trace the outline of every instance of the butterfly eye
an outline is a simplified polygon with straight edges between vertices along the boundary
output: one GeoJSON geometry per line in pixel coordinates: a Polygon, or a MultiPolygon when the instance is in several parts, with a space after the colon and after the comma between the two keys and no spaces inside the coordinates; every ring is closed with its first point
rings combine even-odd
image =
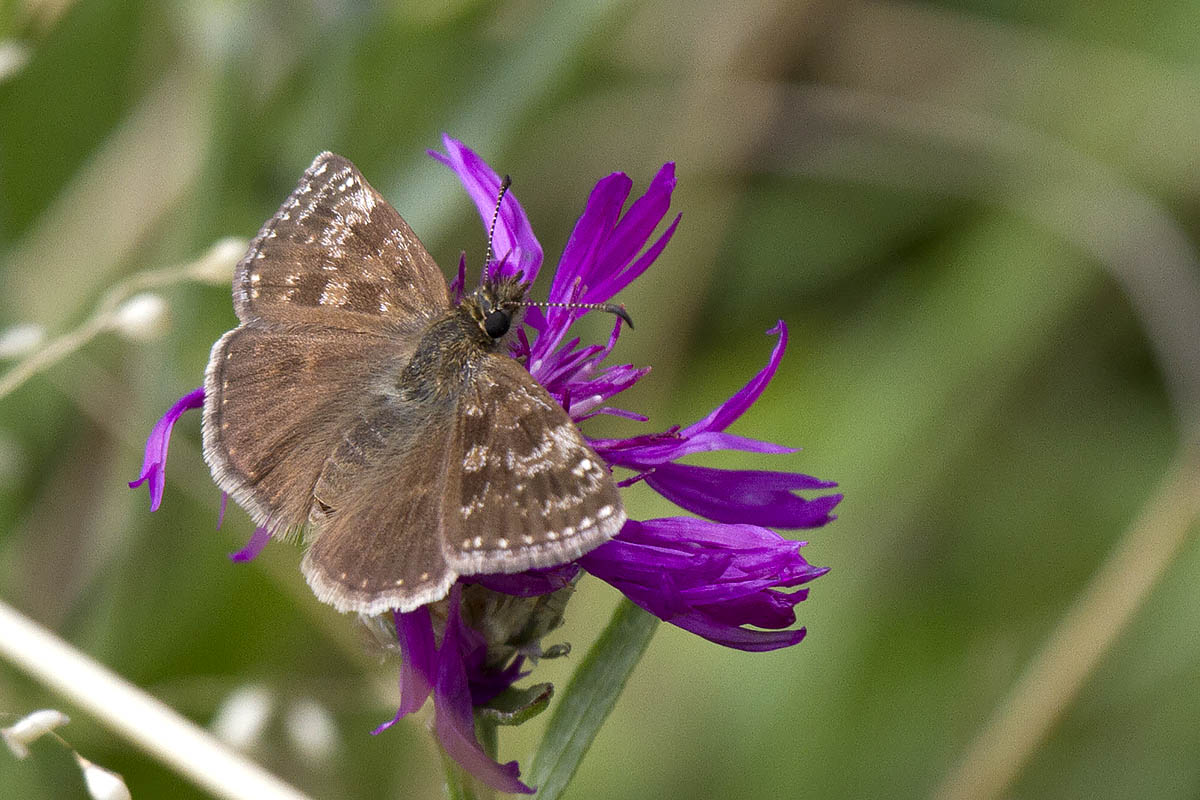
{"type": "Polygon", "coordinates": [[[497,339],[503,336],[509,329],[511,322],[511,315],[506,311],[499,308],[488,313],[484,320],[484,330],[487,335],[493,339],[497,339]]]}

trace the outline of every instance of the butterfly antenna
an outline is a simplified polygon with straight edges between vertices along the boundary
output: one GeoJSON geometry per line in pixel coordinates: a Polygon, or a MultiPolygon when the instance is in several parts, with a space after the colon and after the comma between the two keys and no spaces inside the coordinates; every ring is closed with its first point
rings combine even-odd
{"type": "Polygon", "coordinates": [[[501,182],[495,207],[492,220],[490,225],[484,262],[485,271],[492,255],[494,235],[502,202],[512,182],[510,176],[505,175],[501,182]]]}
{"type": "Polygon", "coordinates": [[[527,301],[521,305],[543,307],[571,308],[593,310],[598,310],[613,314],[621,318],[632,330],[634,326],[631,317],[622,305],[611,303],[577,303],[555,302],[539,302],[527,301]]]}

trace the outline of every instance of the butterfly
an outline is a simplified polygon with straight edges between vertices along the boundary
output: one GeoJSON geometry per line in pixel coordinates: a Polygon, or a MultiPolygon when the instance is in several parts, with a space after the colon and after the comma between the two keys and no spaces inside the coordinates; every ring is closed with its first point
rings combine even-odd
{"type": "Polygon", "coordinates": [[[233,305],[240,323],[214,343],[206,371],[203,425],[204,456],[218,485],[274,536],[286,538],[302,532],[306,549],[300,567],[318,598],[340,610],[373,615],[392,609],[407,611],[443,598],[459,575],[517,572],[569,562],[614,536],[627,519],[612,475],[558,402],[507,352],[530,287],[520,277],[490,278],[455,304],[439,267],[403,219],[344,157],[326,152],[317,157],[275,215],[265,223],[234,271],[233,305]]]}

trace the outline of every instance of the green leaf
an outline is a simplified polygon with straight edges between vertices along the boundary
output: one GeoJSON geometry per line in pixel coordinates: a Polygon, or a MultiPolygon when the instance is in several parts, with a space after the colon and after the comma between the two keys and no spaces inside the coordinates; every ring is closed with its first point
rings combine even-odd
{"type": "Polygon", "coordinates": [[[612,709],[630,674],[643,655],[658,624],[657,618],[623,598],[603,633],[577,669],[555,709],[530,771],[528,783],[538,787],[539,800],[553,800],[561,795],[612,709]]]}
{"type": "Polygon", "coordinates": [[[526,688],[509,688],[485,705],[476,709],[476,715],[499,725],[519,725],[536,716],[546,709],[555,689],[551,683],[539,683],[526,688]]]}

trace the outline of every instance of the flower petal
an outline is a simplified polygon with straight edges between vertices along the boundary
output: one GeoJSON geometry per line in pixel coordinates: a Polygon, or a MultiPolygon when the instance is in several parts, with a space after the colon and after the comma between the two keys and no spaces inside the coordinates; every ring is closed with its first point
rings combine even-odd
{"type": "Polygon", "coordinates": [[[389,728],[405,716],[419,709],[431,694],[438,667],[438,656],[430,614],[427,605],[410,612],[393,612],[393,619],[402,654],[402,663],[400,675],[401,702],[394,718],[376,728],[372,733],[378,734],[389,728]]]}
{"type": "Polygon", "coordinates": [[[768,650],[793,645],[803,638],[804,630],[783,630],[795,623],[794,606],[807,596],[806,590],[780,592],[821,576],[828,570],[810,565],[797,553],[801,543],[786,540],[764,527],[745,524],[724,524],[683,517],[627,522],[617,537],[583,556],[579,562],[588,571],[617,588],[639,606],[667,621],[722,645],[745,650],[768,650]]]}
{"type": "Polygon", "coordinates": [[[245,546],[236,552],[229,554],[229,557],[232,561],[240,563],[247,562],[257,557],[270,540],[270,534],[268,528],[264,526],[259,526],[255,530],[245,546]]]}
{"type": "Polygon", "coordinates": [[[640,252],[669,209],[672,193],[676,183],[674,162],[668,162],[662,166],[651,182],[645,193],[634,202],[617,223],[599,251],[595,260],[601,265],[624,267],[640,252]]]}
{"type": "Polygon", "coordinates": [[[150,508],[153,512],[158,509],[163,497],[165,485],[164,468],[168,452],[170,436],[174,425],[186,411],[203,406],[204,399],[204,387],[199,387],[180,398],[159,420],[152,430],[146,442],[142,470],[138,479],[129,483],[129,488],[135,488],[148,481],[151,504],[150,508]]]}
{"type": "MultiPolygon", "coordinates": [[[[548,296],[550,302],[571,302],[575,285],[587,286],[606,275],[596,275],[597,256],[612,231],[632,187],[632,180],[623,172],[616,172],[600,180],[593,189],[565,247],[548,296]]],[[[553,318],[571,313],[561,309],[551,309],[547,315],[554,325],[553,318]]]]}
{"type": "Polygon", "coordinates": [[[583,281],[589,290],[585,295],[589,301],[598,302],[614,295],[646,270],[670,240],[679,221],[678,216],[664,234],[654,244],[652,257],[637,265],[641,269],[626,269],[632,259],[640,252],[671,206],[671,195],[676,185],[674,174],[674,163],[668,162],[661,167],[642,197],[636,199],[613,229],[595,259],[605,277],[595,282],[583,281]]]}
{"type": "MultiPolygon", "coordinates": [[[[506,277],[522,272],[525,280],[532,282],[536,277],[543,260],[543,251],[533,232],[528,219],[514,193],[509,190],[503,199],[497,220],[492,250],[499,256],[497,274],[506,277]]],[[[486,228],[491,225],[502,180],[483,159],[459,141],[443,134],[443,142],[447,152],[428,151],[430,155],[453,170],[475,204],[486,228]]]]}
{"type": "Polygon", "coordinates": [[[461,650],[464,634],[460,611],[461,597],[461,586],[457,584],[451,591],[446,631],[438,656],[436,680],[434,687],[435,717],[435,732],[444,749],[467,772],[495,789],[506,792],[531,794],[535,791],[520,781],[518,764],[515,760],[502,765],[487,756],[475,736],[472,700],[461,650]]]}
{"type": "Polygon", "coordinates": [[[605,302],[620,292],[644,272],[659,256],[671,239],[681,219],[678,214],[662,235],[631,265],[612,275],[587,291],[581,299],[585,302],[605,302]]]}
{"type": "Polygon", "coordinates": [[[777,370],[788,341],[788,333],[786,325],[782,319],[766,333],[778,335],[778,339],[773,349],[767,365],[744,386],[702,419],[680,431],[685,436],[690,436],[703,431],[723,431],[755,402],[773,377],[777,370]]]}
{"type": "Polygon", "coordinates": [[[752,652],[763,652],[792,646],[802,642],[807,630],[803,627],[797,629],[764,631],[729,626],[698,612],[673,618],[670,622],[685,630],[696,634],[712,642],[734,649],[752,652]]]}
{"type": "Polygon", "coordinates": [[[728,470],[677,464],[664,464],[649,472],[644,480],[664,497],[682,508],[718,522],[743,523],[767,527],[794,528],[809,528],[822,526],[832,519],[831,512],[842,499],[842,494],[827,495],[809,500],[794,494],[793,490],[830,488],[837,484],[797,473],[746,470],[728,470]]]}
{"type": "Polygon", "coordinates": [[[664,465],[690,454],[723,450],[736,450],[772,454],[784,454],[796,452],[793,448],[718,431],[703,431],[683,438],[682,433],[622,440],[597,440],[592,443],[598,453],[611,464],[636,469],[647,469],[664,465]]]}

